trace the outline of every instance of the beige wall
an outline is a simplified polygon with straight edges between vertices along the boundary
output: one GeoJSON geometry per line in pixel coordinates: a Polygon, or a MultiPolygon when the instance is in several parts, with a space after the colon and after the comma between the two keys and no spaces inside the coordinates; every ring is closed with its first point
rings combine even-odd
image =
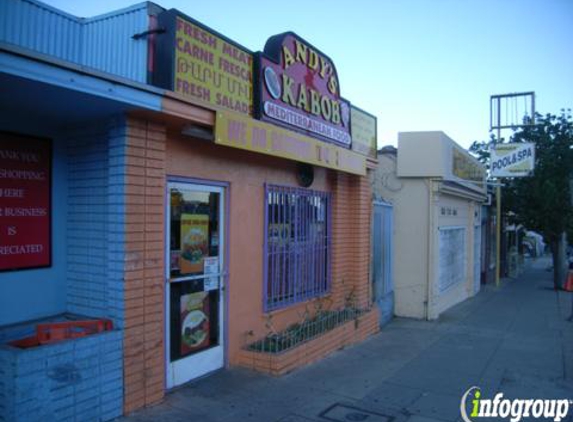
{"type": "Polygon", "coordinates": [[[448,167],[451,162],[451,152],[449,148],[449,141],[453,142],[444,133],[439,131],[433,132],[400,132],[398,143],[398,159],[397,173],[399,177],[444,177],[448,172],[448,167]]]}
{"type": "Polygon", "coordinates": [[[394,205],[394,278],[395,300],[395,315],[400,316],[420,318],[425,318],[425,308],[424,303],[427,296],[428,277],[427,273],[428,261],[427,253],[428,249],[428,185],[421,179],[405,179],[396,177],[396,156],[379,154],[379,164],[371,179],[373,188],[374,196],[394,205]]]}
{"type": "Polygon", "coordinates": [[[450,138],[444,132],[438,131],[430,132],[399,132],[398,147],[398,157],[397,176],[402,177],[438,178],[457,182],[481,195],[485,194],[485,169],[475,158],[450,138]],[[457,174],[468,166],[481,169],[481,175],[484,179],[476,183],[461,178],[454,174],[454,155],[464,157],[457,174]]]}
{"type": "Polygon", "coordinates": [[[395,311],[397,316],[406,316],[424,319],[426,311],[425,303],[428,292],[428,241],[429,219],[428,211],[429,191],[429,185],[420,179],[404,180],[404,188],[395,199],[394,220],[395,225],[394,242],[395,247],[394,256],[395,282],[395,311]]]}
{"type": "Polygon", "coordinates": [[[436,318],[444,311],[458,303],[474,295],[473,261],[474,253],[473,247],[474,241],[474,212],[477,206],[475,202],[466,199],[444,194],[437,194],[435,211],[437,228],[434,233],[434,259],[436,263],[436,267],[434,271],[432,306],[430,319],[436,318]],[[445,227],[463,227],[465,230],[465,252],[466,256],[465,275],[465,282],[453,286],[443,292],[439,293],[439,285],[437,264],[439,261],[439,236],[438,229],[445,227]],[[457,215],[452,215],[455,209],[457,215]],[[442,213],[442,208],[445,212],[444,216],[442,213]]]}
{"type": "MultiPolygon", "coordinates": [[[[406,177],[397,177],[397,169],[401,158],[399,150],[397,156],[390,154],[378,154],[379,165],[371,178],[374,197],[394,204],[394,268],[395,312],[396,316],[436,319],[443,311],[473,295],[473,260],[474,212],[478,204],[470,199],[439,192],[443,180],[436,178],[406,177]],[[466,266],[465,282],[457,284],[440,293],[438,276],[439,254],[439,227],[452,227],[450,226],[465,227],[466,266]],[[442,207],[445,212],[442,216],[442,207]]],[[[425,157],[436,155],[434,151],[425,157]]],[[[425,153],[424,149],[419,154],[425,153]]]]}

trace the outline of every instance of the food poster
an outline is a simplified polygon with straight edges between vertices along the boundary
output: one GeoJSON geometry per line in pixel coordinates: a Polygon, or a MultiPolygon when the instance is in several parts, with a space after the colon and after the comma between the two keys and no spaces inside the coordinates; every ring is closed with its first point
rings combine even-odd
{"type": "Polygon", "coordinates": [[[180,350],[181,356],[185,356],[191,353],[209,346],[210,345],[209,296],[208,292],[199,292],[183,295],[181,297],[180,302],[181,322],[181,343],[180,350]]]}
{"type": "Polygon", "coordinates": [[[203,272],[203,268],[204,258],[208,256],[209,236],[209,216],[201,214],[181,214],[181,225],[180,227],[181,251],[179,259],[179,267],[181,274],[199,273],[203,272]]]}

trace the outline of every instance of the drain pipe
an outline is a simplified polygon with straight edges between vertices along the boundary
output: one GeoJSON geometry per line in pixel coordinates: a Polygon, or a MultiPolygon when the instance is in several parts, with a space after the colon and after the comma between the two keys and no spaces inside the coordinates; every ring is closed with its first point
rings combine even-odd
{"type": "Polygon", "coordinates": [[[428,185],[429,192],[428,197],[428,222],[427,245],[427,268],[426,291],[426,320],[430,320],[431,310],[434,304],[433,299],[435,267],[434,256],[435,227],[434,204],[434,183],[439,181],[441,179],[431,178],[430,177],[428,185]]]}

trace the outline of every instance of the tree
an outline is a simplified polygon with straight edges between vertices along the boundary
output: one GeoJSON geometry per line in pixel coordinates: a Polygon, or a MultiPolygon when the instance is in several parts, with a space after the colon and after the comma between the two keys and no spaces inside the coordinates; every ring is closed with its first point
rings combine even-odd
{"type": "MultiPolygon", "coordinates": [[[[573,122],[570,109],[562,110],[560,115],[536,115],[536,125],[515,129],[510,142],[532,142],[536,145],[535,168],[534,173],[528,177],[504,179],[502,191],[502,211],[505,215],[512,210],[512,222],[522,224],[529,229],[541,233],[552,251],[554,274],[554,289],[560,289],[566,275],[566,256],[562,241],[568,232],[573,233],[572,185],[573,181],[573,122]]],[[[474,142],[470,149],[483,162],[489,161],[489,149],[496,141],[493,135],[489,142],[474,142]]]]}

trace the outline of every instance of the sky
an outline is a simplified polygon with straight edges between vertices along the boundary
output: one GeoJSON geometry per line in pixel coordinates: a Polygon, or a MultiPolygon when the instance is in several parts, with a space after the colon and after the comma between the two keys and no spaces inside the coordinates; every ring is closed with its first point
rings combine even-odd
{"type": "MultiPolygon", "coordinates": [[[[270,36],[291,30],[331,58],[337,69],[342,96],[355,105],[375,115],[378,122],[378,147],[390,144],[396,145],[398,132],[440,130],[466,148],[475,140],[489,139],[490,95],[532,91],[536,93],[536,111],[558,114],[562,108],[573,108],[573,0],[290,0],[286,1],[224,0],[193,1],[175,0],[157,0],[157,4],[167,9],[175,8],[253,51],[261,51],[270,36]]],[[[133,0],[45,0],[44,2],[77,16],[89,17],[119,9],[137,3],[133,0]]]]}

